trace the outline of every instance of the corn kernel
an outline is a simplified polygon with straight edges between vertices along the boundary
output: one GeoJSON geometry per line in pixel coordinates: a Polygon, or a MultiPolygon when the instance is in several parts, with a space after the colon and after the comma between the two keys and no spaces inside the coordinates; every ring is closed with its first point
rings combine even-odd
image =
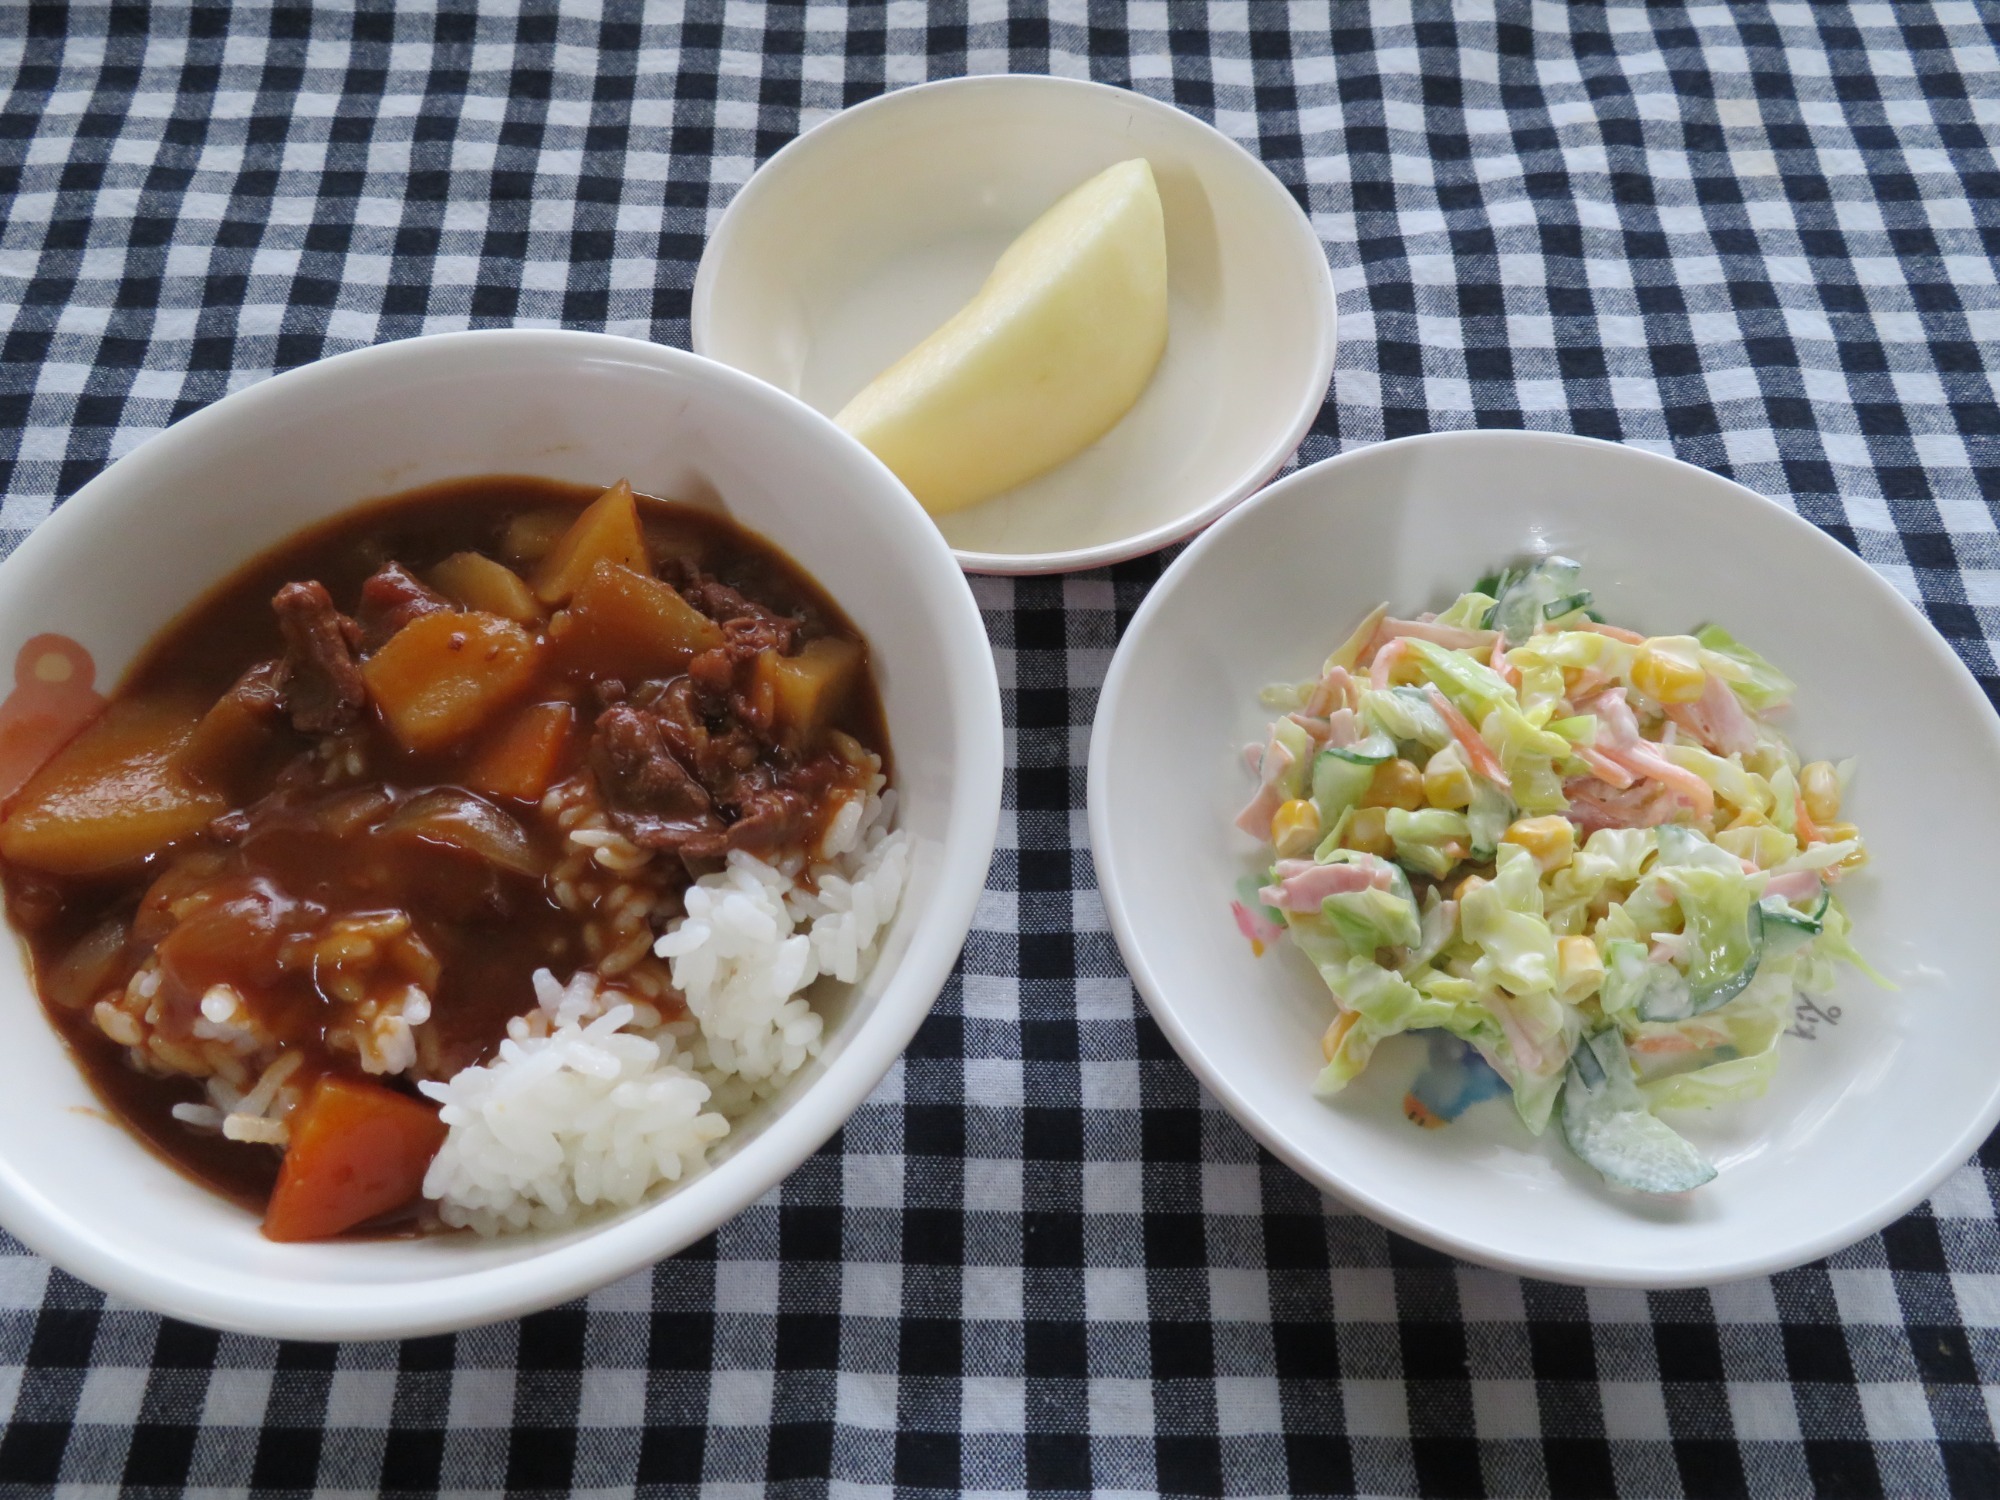
{"type": "Polygon", "coordinates": [[[1377,807],[1363,807],[1352,810],[1340,840],[1341,847],[1356,851],[1386,857],[1392,853],[1394,846],[1387,830],[1385,809],[1377,807]]]}
{"type": "Polygon", "coordinates": [[[1424,794],[1430,805],[1439,809],[1454,810],[1469,807],[1472,796],[1471,775],[1455,745],[1438,752],[1432,756],[1423,773],[1424,794]]]}
{"type": "Polygon", "coordinates": [[[1595,991],[1602,983],[1604,976],[1602,959],[1592,939],[1581,936],[1571,936],[1558,939],[1558,994],[1566,1001],[1574,1002],[1595,991]]]}
{"type": "Polygon", "coordinates": [[[1454,899],[1462,902],[1472,893],[1488,884],[1486,879],[1476,874],[1468,874],[1458,884],[1454,892],[1454,899]]]}
{"type": "Polygon", "coordinates": [[[1530,853],[1544,873],[1560,868],[1570,863],[1574,850],[1574,828],[1568,819],[1557,813],[1540,817],[1516,820],[1502,835],[1502,841],[1522,847],[1530,853]]]}
{"type": "Polygon", "coordinates": [[[1401,758],[1392,758],[1376,767],[1369,787],[1359,802],[1361,807],[1396,808],[1414,812],[1425,805],[1426,793],[1424,777],[1414,764],[1401,758]]]}
{"type": "Polygon", "coordinates": [[[1803,767],[1799,775],[1800,790],[1809,815],[1815,824],[1823,826],[1839,818],[1842,798],[1838,773],[1828,761],[1816,761],[1803,767]]]}
{"type": "Polygon", "coordinates": [[[1294,857],[1309,850],[1319,842],[1321,826],[1317,806],[1307,799],[1291,799],[1280,806],[1272,821],[1271,837],[1279,857],[1294,857]]]}
{"type": "Polygon", "coordinates": [[[1642,693],[1662,704],[1683,704],[1698,701],[1705,687],[1706,674],[1698,664],[1688,662],[1669,652],[1656,649],[1649,643],[1638,651],[1631,672],[1631,683],[1642,693]]]}

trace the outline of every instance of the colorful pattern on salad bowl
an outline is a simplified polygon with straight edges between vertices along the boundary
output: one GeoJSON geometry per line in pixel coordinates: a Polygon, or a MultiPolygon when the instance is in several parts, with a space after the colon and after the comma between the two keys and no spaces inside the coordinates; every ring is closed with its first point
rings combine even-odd
{"type": "Polygon", "coordinates": [[[1852,1242],[1909,1209],[1970,1155],[2000,1116],[2000,1015],[1983,991],[2000,960],[2000,933],[1973,913],[1989,831],[2000,818],[2000,722],[1949,647],[1883,577],[1792,513],[1716,475],[1638,449],[1540,433],[1462,433],[1384,443],[1316,465],[1273,486],[1216,526],[1169,569],[1129,628],[1101,696],[1089,763],[1090,833],[1107,915],[1139,990],[1184,1060],[1255,1137],[1323,1189],[1393,1228],[1448,1252],[1520,1273],[1577,1283],[1654,1287],[1706,1284],[1795,1266],[1852,1242]],[[1830,992],[1798,1002],[1767,1094],[1670,1118],[1721,1169],[1714,1182],[1684,1195],[1646,1196],[1606,1183],[1565,1150],[1559,1129],[1532,1137],[1509,1102],[1439,1073],[1428,1035],[1393,1037],[1347,1091],[1328,1101],[1312,1094],[1334,1003],[1321,979],[1288,941],[1259,955],[1231,918],[1230,899],[1270,856],[1233,824],[1253,786],[1241,753],[1271,717],[1258,698],[1266,683],[1307,679],[1371,607],[1387,599],[1399,614],[1443,608],[1485,573],[1528,552],[1576,557],[1607,618],[1655,635],[1720,623],[1799,683],[1784,730],[1805,758],[1859,758],[1847,814],[1867,831],[1871,862],[1841,886],[1859,947],[1897,986],[1884,991],[1851,971],[1830,992]]]}

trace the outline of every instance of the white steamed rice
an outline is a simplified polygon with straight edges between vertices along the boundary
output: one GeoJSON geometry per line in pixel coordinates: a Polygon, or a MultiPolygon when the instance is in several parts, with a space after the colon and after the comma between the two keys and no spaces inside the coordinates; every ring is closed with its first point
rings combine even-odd
{"type": "Polygon", "coordinates": [[[514,1021],[496,1059],[421,1088],[439,1103],[448,1134],[423,1183],[446,1223],[488,1233],[571,1225],[593,1210],[634,1205],[658,1184],[696,1173],[736,1117],[776,1090],[819,1052],[823,1022],[803,993],[819,976],[851,983],[898,905],[909,873],[909,836],[889,830],[895,793],[873,790],[848,802],[833,819],[810,869],[774,866],[737,851],[723,872],[704,877],[685,893],[685,911],[656,942],[689,1006],[689,1018],[664,1024],[656,1010],[582,972],[564,986],[543,970],[536,975],[539,1011],[514,1021]]]}

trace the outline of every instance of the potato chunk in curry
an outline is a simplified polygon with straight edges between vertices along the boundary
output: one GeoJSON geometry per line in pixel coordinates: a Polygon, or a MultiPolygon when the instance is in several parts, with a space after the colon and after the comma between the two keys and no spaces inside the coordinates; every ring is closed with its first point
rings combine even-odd
{"type": "Polygon", "coordinates": [[[226,807],[225,797],[183,772],[178,754],[192,737],[202,711],[199,702],[177,696],[119,698],[28,781],[0,823],[0,855],[55,875],[85,875],[135,862],[201,830],[226,807]]]}
{"type": "Polygon", "coordinates": [[[362,664],[362,675],[385,723],[405,748],[415,751],[438,750],[466,737],[523,694],[536,675],[540,649],[534,638],[512,621],[484,613],[442,611],[414,619],[362,664]]]}

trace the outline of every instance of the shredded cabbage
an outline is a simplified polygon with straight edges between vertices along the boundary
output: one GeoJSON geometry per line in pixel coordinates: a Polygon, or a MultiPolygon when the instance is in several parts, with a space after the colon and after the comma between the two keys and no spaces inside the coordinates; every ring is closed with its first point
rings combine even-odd
{"type": "Polygon", "coordinates": [[[1311,862],[1285,865],[1318,910],[1282,912],[1292,942],[1317,969],[1334,1002],[1316,1093],[1335,1094],[1367,1066],[1381,1040],[1405,1031],[1442,1030],[1469,1042],[1509,1085],[1518,1115],[1539,1133],[1561,1113],[1565,1140],[1611,1180],[1648,1191],[1686,1191],[1714,1172],[1655,1112],[1722,1107],[1764,1091],[1800,995],[1825,992],[1845,964],[1879,979],[1856,951],[1834,886],[1868,860],[1865,841],[1825,792],[1850,785],[1854,764],[1806,768],[1768,716],[1789,703],[1795,687],[1773,665],[1719,627],[1642,639],[1595,624],[1573,562],[1545,558],[1514,567],[1415,624],[1376,608],[1327,660],[1325,680],[1267,687],[1262,698],[1279,716],[1270,738],[1292,756],[1274,791],[1314,800],[1320,835],[1311,862]],[[1290,715],[1330,699],[1346,703],[1329,753],[1327,723],[1290,715]],[[1399,655],[1373,678],[1374,657],[1393,638],[1399,655]]]}

